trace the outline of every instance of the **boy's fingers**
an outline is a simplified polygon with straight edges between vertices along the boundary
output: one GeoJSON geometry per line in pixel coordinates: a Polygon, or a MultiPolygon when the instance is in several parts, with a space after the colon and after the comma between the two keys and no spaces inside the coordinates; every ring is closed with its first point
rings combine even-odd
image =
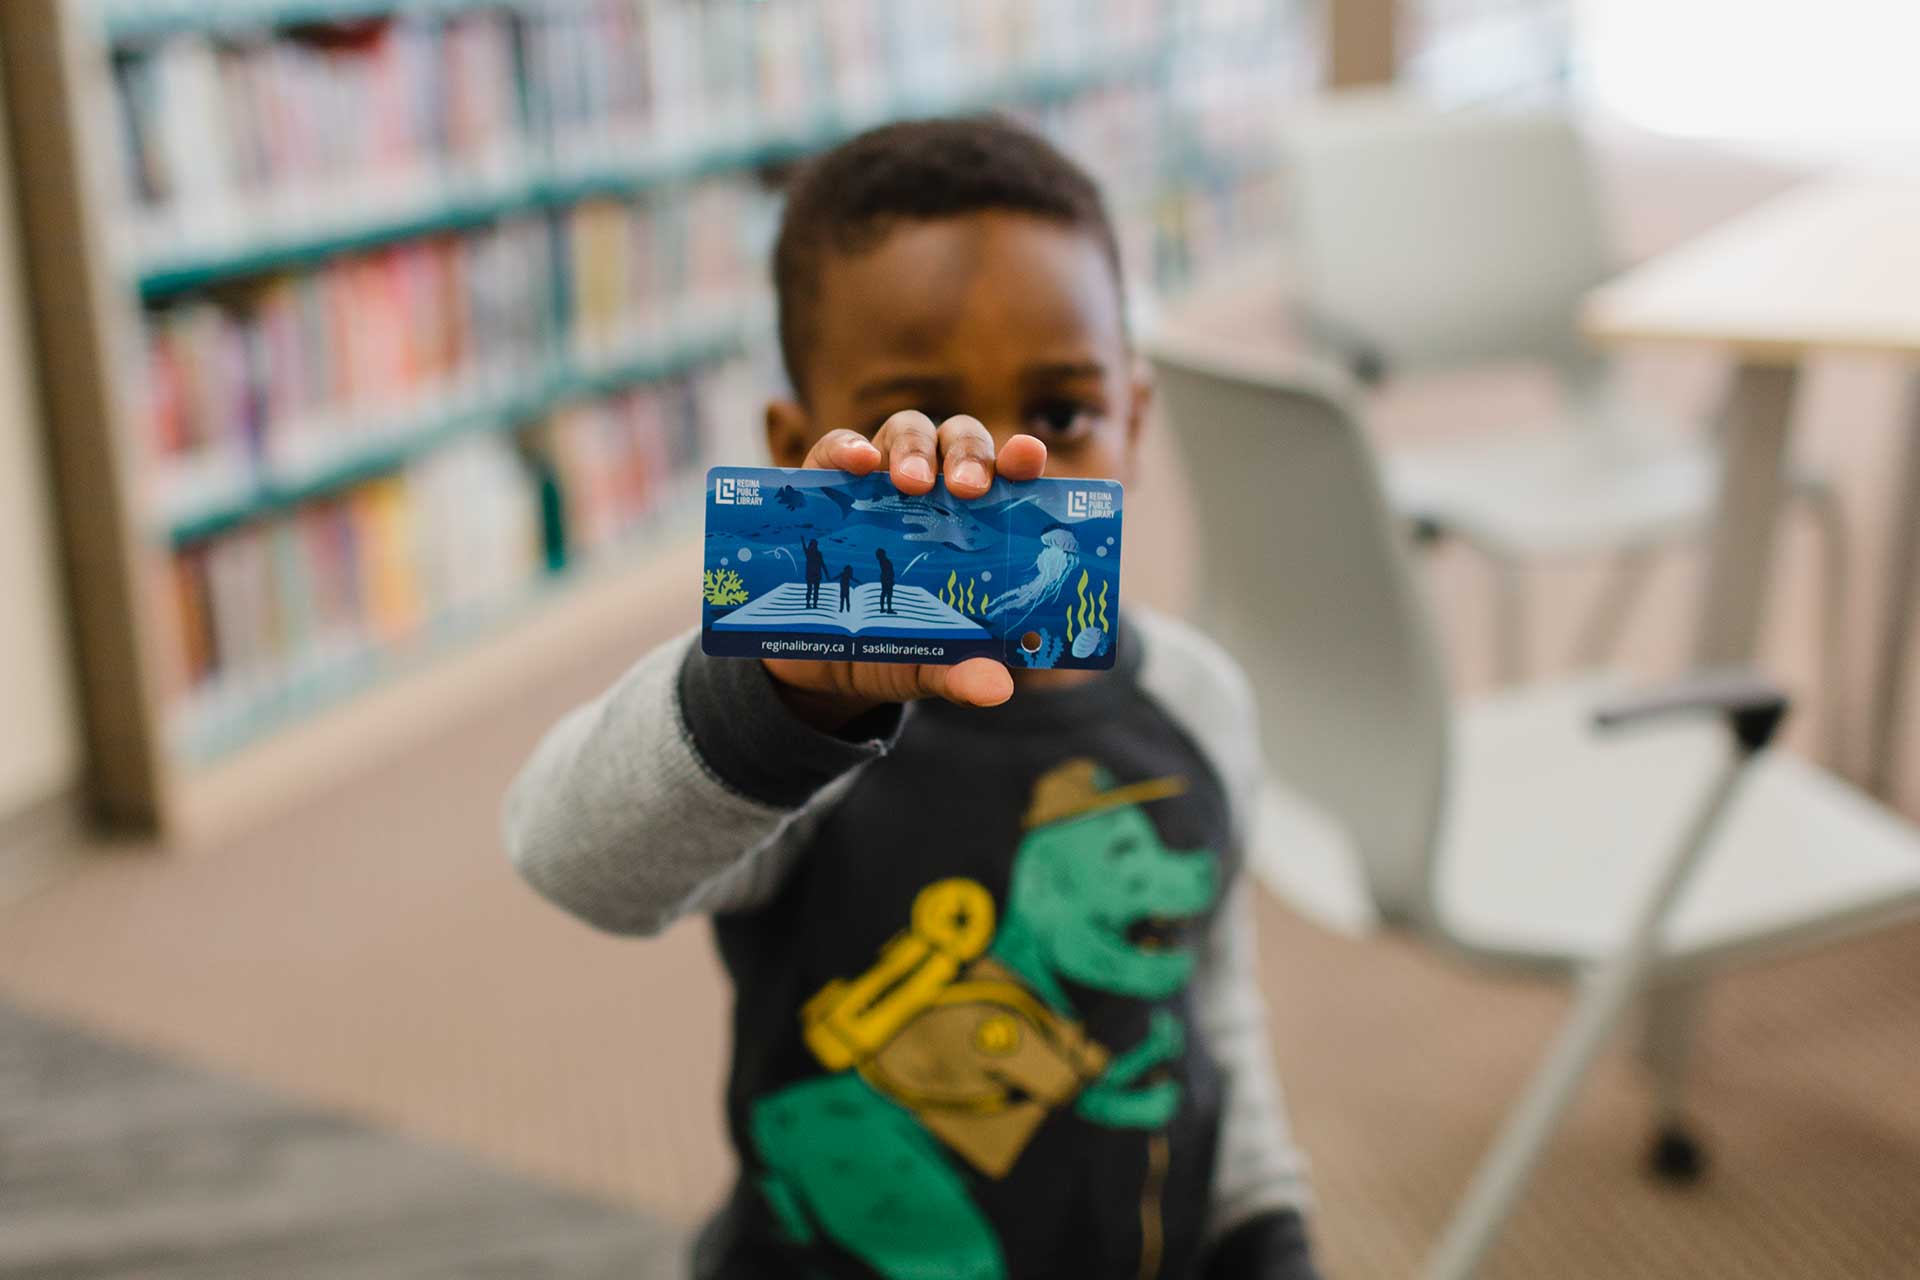
{"type": "Polygon", "coordinates": [[[950,489],[960,498],[977,498],[985,494],[991,486],[994,467],[994,448],[991,435],[977,419],[964,415],[957,415],[946,420],[938,429],[937,440],[944,473],[950,489]]]}
{"type": "Polygon", "coordinates": [[[990,658],[976,656],[951,667],[923,666],[919,668],[923,692],[929,695],[941,697],[958,704],[988,707],[1006,702],[1013,694],[1013,681],[1010,673],[1004,665],[990,658]]]}
{"type": "Polygon", "coordinates": [[[996,470],[1003,478],[1014,481],[1025,481],[1039,478],[1044,474],[1047,458],[1047,449],[1045,443],[1030,434],[1015,434],[1000,448],[996,462],[996,470]]]}
{"type": "Polygon", "coordinates": [[[873,443],[856,431],[843,428],[830,431],[815,442],[802,464],[803,468],[840,469],[863,475],[871,472],[882,460],[882,455],[873,443]]]}
{"type": "Polygon", "coordinates": [[[937,439],[934,424],[924,413],[907,409],[890,416],[875,435],[873,441],[885,459],[896,488],[911,494],[924,494],[932,488],[936,473],[937,439]]]}

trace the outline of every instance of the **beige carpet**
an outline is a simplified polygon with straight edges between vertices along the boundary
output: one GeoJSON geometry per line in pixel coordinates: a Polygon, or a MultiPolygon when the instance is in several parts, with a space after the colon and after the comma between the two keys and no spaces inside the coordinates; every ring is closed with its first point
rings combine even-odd
{"type": "MultiPolygon", "coordinates": [[[[585,655],[545,687],[504,697],[411,758],[384,766],[228,848],[198,855],[107,852],[0,911],[0,995],[612,1199],[691,1221],[716,1197],[728,1174],[718,1117],[727,998],[699,923],[646,943],[597,937],[540,903],[514,881],[499,851],[493,818],[502,787],[542,727],[681,617],[637,620],[629,647],[585,655]]],[[[1624,1056],[1602,1064],[1487,1271],[1503,1277],[1920,1277],[1920,927],[1741,974],[1713,988],[1698,1065],[1697,1109],[1717,1161],[1711,1182],[1684,1195],[1655,1190],[1637,1175],[1646,1104],[1624,1056]]],[[[1409,1275],[1565,1005],[1555,989],[1471,972],[1400,942],[1336,939],[1262,902],[1263,977],[1275,1014],[1275,1046],[1323,1203],[1316,1225],[1333,1275],[1350,1278],[1409,1275]]],[[[1899,428],[1894,370],[1839,364],[1817,368],[1807,387],[1805,449],[1837,473],[1855,520],[1856,595],[1847,620],[1858,703],[1889,517],[1886,475],[1899,428]]],[[[1632,247],[1641,251],[1686,235],[1783,181],[1754,167],[1639,144],[1619,169],[1632,247]]],[[[1176,465],[1160,440],[1155,473],[1133,491],[1128,592],[1176,608],[1188,540],[1176,465]]],[[[1486,377],[1399,394],[1381,406],[1381,431],[1393,440],[1431,434],[1461,420],[1524,414],[1541,396],[1527,378],[1486,377]]],[[[1766,646],[1770,665],[1812,695],[1815,567],[1803,529],[1789,535],[1766,646]]],[[[1485,583],[1470,558],[1448,551],[1432,567],[1461,686],[1486,683],[1485,583]]],[[[1635,669],[1672,670],[1685,654],[1692,567],[1677,556],[1627,641],[1635,669]]],[[[1648,355],[1632,365],[1638,385],[1679,409],[1708,405],[1717,375],[1711,360],[1648,355]]],[[[1565,651],[1591,567],[1541,572],[1540,667],[1565,651]]],[[[1815,749],[1831,710],[1810,697],[1793,741],[1815,749]]],[[[1920,749],[1904,767],[1902,807],[1920,813],[1920,749]]]]}

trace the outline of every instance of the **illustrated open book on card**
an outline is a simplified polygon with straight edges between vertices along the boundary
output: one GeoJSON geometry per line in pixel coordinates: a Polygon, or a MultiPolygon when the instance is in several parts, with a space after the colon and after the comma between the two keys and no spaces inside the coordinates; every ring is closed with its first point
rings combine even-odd
{"type": "Polygon", "coordinates": [[[902,495],[883,471],[862,478],[836,470],[716,467],[707,472],[702,647],[710,655],[951,664],[983,654],[1017,667],[1109,668],[1115,659],[1123,492],[1117,481],[1078,479],[996,480],[986,496],[965,502],[952,496],[942,480],[925,496],[902,495]]]}

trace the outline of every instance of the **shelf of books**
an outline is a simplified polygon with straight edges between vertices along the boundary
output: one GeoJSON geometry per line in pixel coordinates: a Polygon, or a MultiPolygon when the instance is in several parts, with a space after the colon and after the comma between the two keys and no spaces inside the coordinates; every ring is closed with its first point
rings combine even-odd
{"type": "Polygon", "coordinates": [[[103,816],[186,832],[201,825],[203,790],[258,789],[262,758],[300,776],[307,738],[349,742],[378,716],[416,718],[420,694],[460,663],[498,678],[496,655],[518,648],[555,662],[587,624],[617,627],[648,592],[669,601],[695,518],[698,476],[711,461],[757,459],[758,401],[777,386],[765,268],[786,165],[889,117],[1002,110],[1035,122],[1090,165],[1115,203],[1131,277],[1144,292],[1174,290],[1226,245],[1273,220],[1275,180],[1262,130],[1318,76],[1304,0],[10,0],[0,18],[87,708],[93,791],[103,816]]]}

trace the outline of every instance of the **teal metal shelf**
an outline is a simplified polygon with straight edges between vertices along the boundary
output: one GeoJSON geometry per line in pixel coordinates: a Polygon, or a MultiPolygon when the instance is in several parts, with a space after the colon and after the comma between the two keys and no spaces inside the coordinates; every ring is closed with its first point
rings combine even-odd
{"type": "MultiPolygon", "coordinates": [[[[543,212],[597,197],[634,195],[666,184],[792,162],[836,144],[874,121],[870,118],[856,121],[831,111],[798,128],[769,130],[750,138],[680,154],[569,172],[549,163],[537,167],[523,183],[482,198],[457,199],[399,218],[382,218],[298,236],[265,238],[216,252],[157,258],[142,265],[137,274],[138,293],[148,303],[229,281],[308,266],[337,255],[367,250],[421,236],[465,230],[505,217],[543,212]]],[[[924,114],[967,114],[1011,107],[1042,107],[1070,101],[1090,91],[1155,75],[1166,66],[1166,50],[1150,49],[1083,68],[1034,71],[1011,76],[985,88],[939,101],[901,100],[878,119],[924,114]]]]}
{"type": "Polygon", "coordinates": [[[531,386],[478,408],[466,409],[422,423],[417,429],[382,439],[295,480],[263,477],[256,486],[175,515],[166,529],[167,539],[178,549],[393,472],[458,439],[472,435],[517,431],[550,409],[571,400],[610,394],[626,387],[664,379],[738,354],[746,344],[744,325],[669,342],[657,350],[592,369],[567,360],[558,361],[531,386]]]}

